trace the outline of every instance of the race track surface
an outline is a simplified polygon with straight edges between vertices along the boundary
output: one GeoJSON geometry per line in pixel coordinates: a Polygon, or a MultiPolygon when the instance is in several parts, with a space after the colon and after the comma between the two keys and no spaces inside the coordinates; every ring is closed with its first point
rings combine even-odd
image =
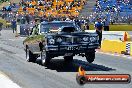
{"type": "Polygon", "coordinates": [[[94,62],[95,63],[90,64],[86,61],[85,57],[77,56],[74,57],[74,61],[71,63],[65,63],[63,59],[63,57],[59,57],[55,58],[51,61],[51,65],[47,67],[40,64],[40,59],[37,60],[36,63],[32,63],[26,62],[25,56],[25,52],[24,52],[22,42],[25,38],[23,37],[14,37],[15,33],[14,35],[11,30],[2,30],[2,34],[0,37],[0,71],[4,72],[9,78],[23,88],[132,88],[132,83],[128,84],[87,84],[83,86],[78,85],[76,81],[76,75],[78,71],[78,67],[81,65],[86,71],[87,74],[128,74],[132,75],[132,59],[128,59],[128,58],[114,56],[98,53],[96,53],[96,58],[94,62]]]}

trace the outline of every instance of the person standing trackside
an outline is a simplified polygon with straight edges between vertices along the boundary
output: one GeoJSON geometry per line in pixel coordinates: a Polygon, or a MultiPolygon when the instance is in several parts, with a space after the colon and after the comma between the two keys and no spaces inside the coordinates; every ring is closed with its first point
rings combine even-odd
{"type": "Polygon", "coordinates": [[[0,32],[2,29],[2,25],[4,24],[0,22],[0,32]]]}
{"type": "Polygon", "coordinates": [[[16,32],[17,23],[16,25],[16,20],[14,18],[11,22],[12,30],[13,28],[13,34],[14,32],[15,30],[16,32]]]}
{"type": "Polygon", "coordinates": [[[96,32],[99,36],[99,42],[101,48],[101,46],[102,34],[103,25],[101,21],[101,18],[99,18],[98,18],[96,23],[95,21],[95,28],[96,32]]]}
{"type": "Polygon", "coordinates": [[[109,31],[109,21],[106,17],[103,21],[104,27],[104,31],[109,31]]]}

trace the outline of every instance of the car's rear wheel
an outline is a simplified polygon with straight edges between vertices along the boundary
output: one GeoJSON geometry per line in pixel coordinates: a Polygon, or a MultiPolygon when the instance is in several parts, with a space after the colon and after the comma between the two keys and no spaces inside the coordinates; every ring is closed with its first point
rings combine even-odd
{"type": "Polygon", "coordinates": [[[46,65],[45,66],[49,65],[51,58],[47,52],[43,51],[41,53],[41,59],[42,65],[46,65]]]}
{"type": "Polygon", "coordinates": [[[35,62],[37,58],[37,56],[30,51],[31,50],[26,49],[26,60],[29,62],[35,62]]]}
{"type": "Polygon", "coordinates": [[[89,52],[85,53],[86,60],[90,63],[92,63],[94,61],[95,57],[95,52],[89,52]]]}
{"type": "Polygon", "coordinates": [[[65,63],[66,62],[72,62],[73,60],[73,56],[64,56],[65,63]]]}

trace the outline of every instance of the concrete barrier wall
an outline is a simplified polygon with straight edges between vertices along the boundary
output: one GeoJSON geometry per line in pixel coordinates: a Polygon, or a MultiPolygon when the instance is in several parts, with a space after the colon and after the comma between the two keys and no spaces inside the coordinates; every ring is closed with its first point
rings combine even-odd
{"type": "Polygon", "coordinates": [[[28,28],[29,30],[31,26],[32,27],[36,24],[19,24],[21,25],[17,25],[17,29],[18,33],[20,33],[21,36],[25,35],[29,35],[29,33],[28,28]]]}
{"type": "Polygon", "coordinates": [[[119,40],[103,40],[102,42],[101,49],[102,51],[107,52],[117,53],[121,54],[122,52],[126,52],[126,42],[123,42],[119,40]]]}
{"type": "MultiPolygon", "coordinates": [[[[102,39],[101,50],[104,52],[108,52],[122,54],[132,55],[132,41],[131,43],[130,39],[131,41],[130,36],[127,32],[123,31],[103,31],[102,34],[102,39]]],[[[95,32],[95,30],[86,30],[86,32],[95,32]]]]}
{"type": "Polygon", "coordinates": [[[102,41],[101,50],[104,52],[108,52],[121,54],[130,55],[132,56],[132,42],[130,41],[123,42],[119,40],[104,40],[102,41]]]}

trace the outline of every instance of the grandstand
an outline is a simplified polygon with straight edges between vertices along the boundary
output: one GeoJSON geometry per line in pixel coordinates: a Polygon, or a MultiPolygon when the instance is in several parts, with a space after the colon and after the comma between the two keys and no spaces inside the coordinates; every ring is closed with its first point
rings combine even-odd
{"type": "Polygon", "coordinates": [[[86,0],[86,6],[85,4],[84,9],[82,9],[81,13],[80,11],[80,16],[87,16],[91,15],[92,11],[93,13],[93,8],[96,3],[96,0],[86,0]]]}
{"type": "Polygon", "coordinates": [[[130,0],[130,4],[132,5],[132,0],[130,0]]]}
{"type": "MultiPolygon", "coordinates": [[[[89,17],[90,22],[95,22],[95,21],[97,17],[101,17],[102,19],[107,17],[111,22],[122,23],[130,23],[132,20],[132,0],[40,0],[9,0],[12,2],[19,3],[14,5],[11,5],[13,11],[17,10],[18,14],[23,15],[28,14],[32,15],[36,15],[40,17],[47,17],[51,16],[56,17],[79,17],[89,17]]],[[[6,7],[8,7],[7,5],[6,7]]]]}
{"type": "Polygon", "coordinates": [[[79,0],[81,1],[77,0],[46,0],[39,2],[41,1],[37,1],[31,0],[33,1],[26,1],[22,2],[22,3],[19,9],[18,8],[18,13],[23,14],[27,13],[30,14],[34,14],[36,13],[40,15],[38,16],[44,16],[44,15],[48,16],[52,16],[50,15],[55,16],[78,16],[80,11],[82,10],[85,3],[85,0],[79,0]]]}
{"type": "Polygon", "coordinates": [[[109,12],[107,11],[112,12],[118,12],[116,11],[123,12],[131,12],[132,10],[132,4],[131,6],[129,0],[98,0],[98,1],[95,6],[94,9],[94,11],[99,12],[100,11],[104,11],[102,12],[106,11],[109,12]]]}
{"type": "Polygon", "coordinates": [[[90,22],[95,22],[98,17],[102,18],[102,19],[106,18],[113,23],[132,23],[132,0],[87,0],[87,4],[85,5],[83,10],[81,11],[80,16],[81,18],[81,16],[86,17],[87,15],[90,19],[89,18],[90,22]]]}
{"type": "Polygon", "coordinates": [[[132,5],[130,1],[132,0],[97,0],[95,6],[93,7],[93,11],[91,19],[92,17],[93,21],[99,16],[102,18],[107,17],[111,22],[122,23],[127,23],[125,22],[130,23],[132,20],[132,5]]]}

